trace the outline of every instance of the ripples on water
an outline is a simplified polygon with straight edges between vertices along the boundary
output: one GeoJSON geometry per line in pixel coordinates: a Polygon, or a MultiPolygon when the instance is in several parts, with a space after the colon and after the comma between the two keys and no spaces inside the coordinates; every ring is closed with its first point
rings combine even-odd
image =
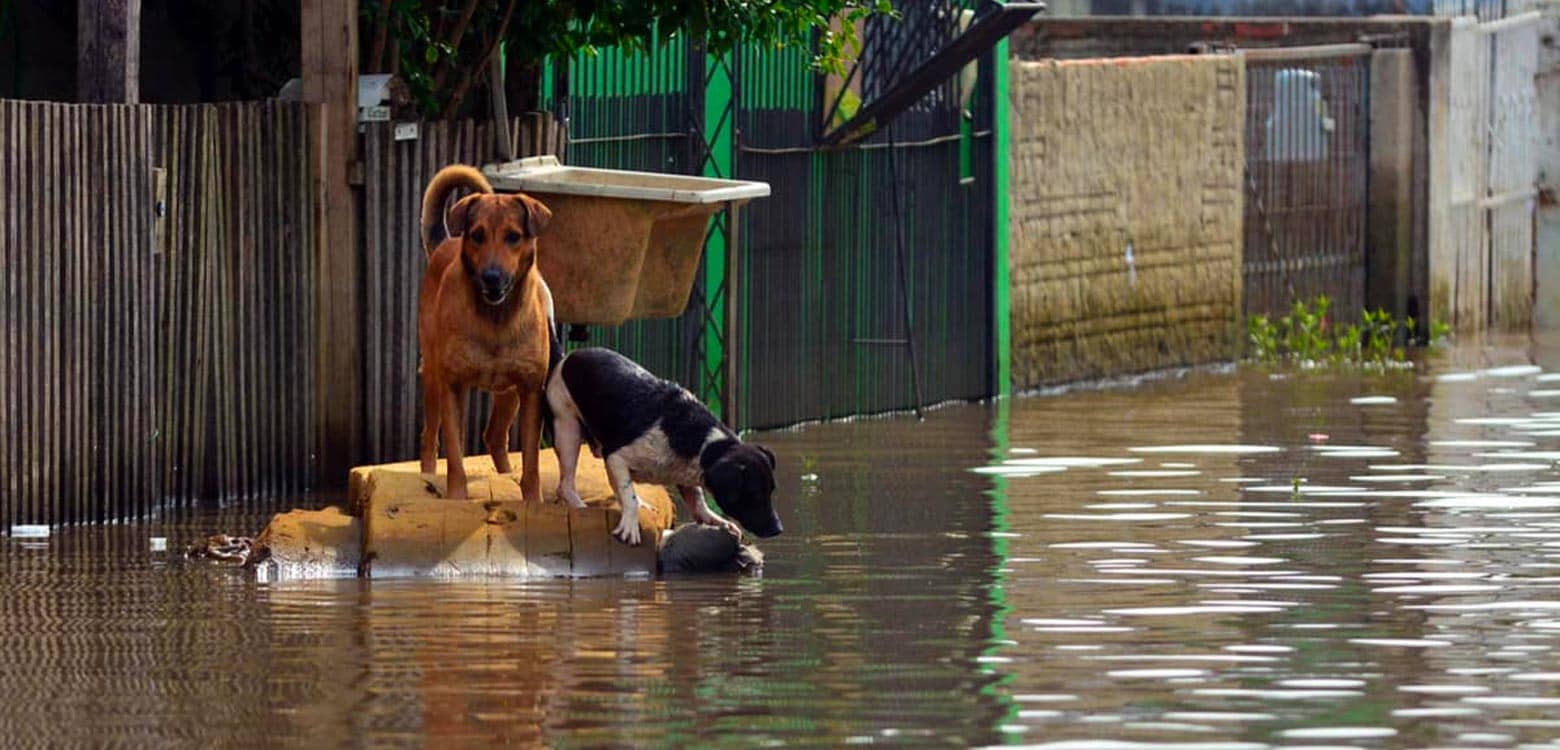
{"type": "Polygon", "coordinates": [[[925,423],[894,417],[761,436],[781,457],[780,505],[788,533],[765,543],[765,576],[641,581],[257,583],[240,572],[185,562],[148,544],[163,535],[175,549],[210,532],[258,529],[268,509],[210,510],[106,528],[58,530],[50,540],[0,539],[0,723],[8,743],[177,745],[536,744],[561,745],[1037,745],[1254,747],[1307,745],[1513,747],[1560,737],[1560,349],[1463,349],[1419,374],[1282,376],[1249,370],[934,411],[925,423]]]}

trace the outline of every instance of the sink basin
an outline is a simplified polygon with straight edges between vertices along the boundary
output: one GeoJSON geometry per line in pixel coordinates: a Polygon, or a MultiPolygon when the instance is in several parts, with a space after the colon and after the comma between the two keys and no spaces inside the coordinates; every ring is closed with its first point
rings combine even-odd
{"type": "Polygon", "coordinates": [[[539,241],[539,267],[553,293],[558,320],[569,323],[616,325],[631,319],[676,317],[684,311],[693,285],[710,217],[728,205],[740,205],[771,193],[768,183],[656,173],[564,166],[551,155],[487,166],[483,169],[497,191],[529,193],[550,207],[554,217],[539,241]]]}

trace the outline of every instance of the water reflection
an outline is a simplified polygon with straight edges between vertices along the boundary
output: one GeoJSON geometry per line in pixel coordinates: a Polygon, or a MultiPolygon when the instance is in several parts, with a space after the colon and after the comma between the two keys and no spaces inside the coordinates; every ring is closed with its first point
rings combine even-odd
{"type": "Polygon", "coordinates": [[[1560,571],[1560,400],[1560,347],[1495,344],[1461,348],[1427,370],[1383,376],[1208,371],[1142,385],[935,410],[924,423],[890,417],[765,435],[782,460],[780,502],[788,533],[765,544],[765,577],[517,582],[346,581],[260,584],[239,572],[183,562],[148,545],[161,535],[175,548],[212,532],[258,528],[266,509],[181,513],[150,522],[59,532],[48,541],[0,539],[0,726],[39,745],[473,745],[654,746],[1050,744],[1087,741],[1164,746],[1513,746],[1544,742],[1560,728],[1560,571]]]}
{"type": "Polygon", "coordinates": [[[0,579],[0,725],[45,744],[337,745],[354,744],[646,746],[893,743],[977,745],[997,741],[1002,699],[993,688],[997,677],[982,661],[998,612],[991,599],[991,517],[983,479],[962,469],[985,460],[989,419],[984,409],[945,410],[934,421],[880,420],[779,434],[767,439],[791,469],[780,483],[788,534],[764,545],[769,559],[764,578],[716,576],[669,581],[621,580],[506,582],[343,581],[258,584],[240,572],[189,563],[149,550],[148,538],[167,535],[173,548],[213,531],[255,528],[263,515],[190,516],[150,523],[60,531],[44,544],[5,540],[0,548],[8,574],[0,579]]]}

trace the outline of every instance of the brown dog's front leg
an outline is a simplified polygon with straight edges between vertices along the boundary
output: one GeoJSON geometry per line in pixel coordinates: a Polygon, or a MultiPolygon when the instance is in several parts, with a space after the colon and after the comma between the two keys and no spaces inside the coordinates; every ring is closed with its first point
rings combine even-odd
{"type": "Polygon", "coordinates": [[[466,475],[463,462],[464,456],[462,437],[465,422],[464,415],[467,394],[463,388],[455,387],[448,390],[448,402],[443,423],[443,430],[447,461],[447,497],[451,499],[465,499],[467,486],[466,475]]]}
{"type": "Polygon", "coordinates": [[[436,382],[424,375],[424,402],[425,420],[421,434],[420,449],[420,469],[422,474],[431,476],[435,474],[438,449],[438,434],[448,406],[448,389],[441,383],[436,382]]]}
{"type": "Polygon", "coordinates": [[[522,474],[520,484],[523,502],[540,503],[541,499],[539,468],[539,452],[542,428],[542,413],[541,402],[543,395],[539,390],[526,393],[521,411],[521,428],[520,439],[522,458],[522,474]]]}
{"type": "Polygon", "coordinates": [[[497,473],[506,475],[512,473],[508,450],[509,432],[520,406],[520,396],[518,391],[507,391],[495,394],[493,406],[488,425],[484,433],[484,441],[492,459],[497,473]]]}

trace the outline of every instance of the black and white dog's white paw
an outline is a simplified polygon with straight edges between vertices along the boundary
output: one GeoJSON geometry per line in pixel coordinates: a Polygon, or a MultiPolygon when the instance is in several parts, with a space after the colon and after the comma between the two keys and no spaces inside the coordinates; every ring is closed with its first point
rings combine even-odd
{"type": "Polygon", "coordinates": [[[697,524],[721,528],[736,538],[740,540],[743,533],[742,528],[736,523],[711,512],[706,508],[700,508],[694,512],[697,524]]]}
{"type": "Polygon", "coordinates": [[[631,546],[638,546],[641,541],[641,536],[637,510],[626,510],[622,515],[619,523],[612,533],[619,540],[631,546]]]}

